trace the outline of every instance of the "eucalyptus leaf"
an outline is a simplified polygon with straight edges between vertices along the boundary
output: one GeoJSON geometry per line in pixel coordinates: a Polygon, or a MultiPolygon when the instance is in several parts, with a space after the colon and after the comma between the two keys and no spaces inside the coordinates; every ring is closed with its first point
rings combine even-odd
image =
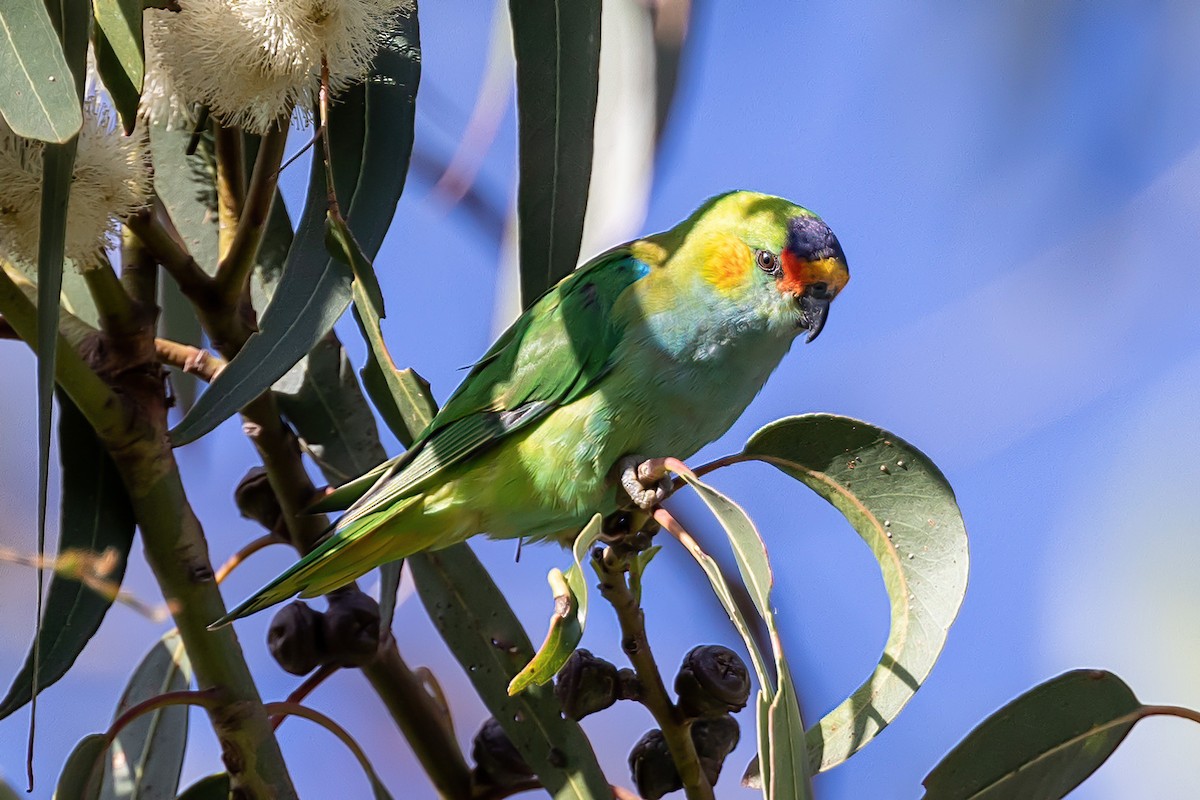
{"type": "Polygon", "coordinates": [[[593,800],[611,796],[609,785],[600,769],[590,743],[576,722],[563,718],[558,700],[549,686],[535,686],[512,697],[506,689],[514,676],[530,659],[534,652],[527,636],[502,595],[467,544],[460,544],[445,549],[417,554],[408,558],[420,597],[437,629],[467,674],[482,700],[536,775],[547,792],[557,800],[593,800]]]}
{"type": "Polygon", "coordinates": [[[145,70],[142,31],[144,0],[92,0],[94,18],[93,39],[97,70],[114,103],[127,135],[132,132],[136,121],[145,70]]]}
{"type": "Polygon", "coordinates": [[[1055,800],[1064,797],[1102,765],[1133,727],[1143,707],[1126,684],[1114,674],[1100,670],[1077,670],[1065,673],[1026,692],[987,718],[940,761],[924,780],[926,800],[1055,800]]]}
{"type": "Polygon", "coordinates": [[[595,115],[599,80],[601,5],[600,0],[509,0],[515,54],[519,150],[519,170],[517,199],[522,306],[527,307],[542,293],[575,268],[579,255],[593,156],[595,115]]]}
{"type": "MultiPolygon", "coordinates": [[[[64,393],[59,394],[59,435],[62,486],[59,552],[60,568],[54,571],[37,635],[40,646],[37,686],[40,692],[64,676],[97,629],[114,600],[124,574],[135,531],[135,520],[126,490],[114,463],[85,418],[64,393]],[[69,563],[75,565],[74,572],[65,568],[69,563]],[[86,575],[91,586],[79,580],[86,575]]],[[[35,659],[31,648],[23,667],[0,704],[0,720],[31,701],[35,659]]]]}
{"type": "Polygon", "coordinates": [[[108,738],[103,734],[90,734],[81,739],[69,755],[60,774],[54,795],[54,800],[99,800],[102,783],[104,756],[108,747],[108,738]]]}
{"type": "Polygon", "coordinates": [[[834,415],[814,414],[781,419],[753,434],[740,457],[768,463],[807,485],[841,511],[870,548],[879,563],[891,605],[891,628],[881,659],[870,677],[846,700],[828,714],[809,733],[810,757],[821,771],[831,768],[862,748],[896,716],[928,676],[942,648],[967,588],[968,553],[965,527],[951,487],[936,466],[915,447],[883,429],[858,420],[834,415]]]}
{"type": "Polygon", "coordinates": [[[231,781],[228,773],[218,773],[201,779],[193,784],[180,794],[176,800],[229,800],[231,789],[231,781]]]}
{"type": "Polygon", "coordinates": [[[798,698],[784,654],[770,599],[773,578],[765,545],[755,526],[743,509],[721,493],[690,474],[684,473],[682,477],[696,491],[724,528],[734,553],[743,584],[747,587],[756,610],[767,626],[773,650],[774,677],[767,673],[751,637],[749,623],[743,619],[718,567],[708,557],[708,564],[701,562],[726,610],[739,621],[738,626],[754,660],[761,687],[760,700],[756,707],[760,716],[759,763],[767,767],[767,779],[762,782],[763,795],[770,800],[788,800],[812,797],[811,772],[815,765],[810,765],[804,727],[799,709],[798,698]],[[720,587],[714,576],[720,577],[720,587]]]}
{"type": "Polygon", "coordinates": [[[582,638],[586,624],[588,604],[587,580],[585,576],[584,563],[591,563],[590,552],[602,533],[602,516],[596,513],[576,537],[572,547],[574,562],[565,575],[559,569],[551,570],[549,581],[554,594],[555,606],[544,642],[532,659],[510,682],[508,689],[510,695],[526,690],[530,686],[548,684],[574,652],[582,638]]]}
{"type": "Polygon", "coordinates": [[[8,82],[5,91],[0,92],[0,115],[18,136],[50,142],[65,143],[77,134],[82,124],[82,112],[72,73],[44,2],[40,0],[8,0],[0,5],[0,71],[8,82]]]}
{"type": "MultiPolygon", "coordinates": [[[[274,298],[261,316],[260,327],[170,435],[177,446],[202,437],[281,378],[331,329],[351,300],[352,273],[341,263],[328,255],[323,246],[327,199],[323,160],[319,147],[313,161],[307,201],[274,298]]],[[[415,8],[400,15],[396,34],[380,49],[365,84],[342,93],[331,110],[328,130],[336,194],[348,212],[350,227],[369,259],[374,257],[392,220],[405,180],[411,148],[420,58],[418,25],[415,8]]]]}
{"type": "MultiPolygon", "coordinates": [[[[139,716],[128,723],[113,740],[105,766],[101,800],[171,800],[175,797],[181,772],[188,733],[188,707],[181,705],[170,705],[139,716]]],[[[114,720],[136,705],[164,693],[186,690],[191,682],[191,665],[177,632],[170,632],[154,645],[131,675],[114,714],[114,720]]]]}

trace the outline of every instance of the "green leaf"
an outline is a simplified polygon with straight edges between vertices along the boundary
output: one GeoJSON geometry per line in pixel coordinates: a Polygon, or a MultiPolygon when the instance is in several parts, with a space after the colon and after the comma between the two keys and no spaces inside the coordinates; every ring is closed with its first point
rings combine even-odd
{"type": "Polygon", "coordinates": [[[511,695],[524,691],[531,686],[540,686],[550,682],[570,657],[582,638],[586,624],[588,602],[587,581],[584,576],[583,561],[590,561],[590,551],[602,532],[602,516],[596,513],[577,536],[572,547],[574,563],[565,575],[558,569],[551,570],[549,580],[554,596],[555,604],[546,638],[536,654],[509,684],[507,692],[511,695]]]}
{"type": "Polygon", "coordinates": [[[330,254],[350,267],[355,278],[352,287],[356,321],[368,345],[368,363],[363,372],[364,383],[385,420],[402,444],[408,447],[433,416],[428,383],[411,369],[398,370],[382,336],[383,300],[372,265],[359,246],[345,222],[332,214],[327,215],[325,245],[330,254]]]}
{"type": "Polygon", "coordinates": [[[142,24],[144,0],[91,0],[96,24],[93,31],[97,70],[114,103],[127,135],[133,132],[144,79],[144,51],[142,35],[142,24]]]}
{"type": "Polygon", "coordinates": [[[20,800],[20,798],[16,791],[4,780],[0,778],[0,800],[20,800]]]}
{"type": "Polygon", "coordinates": [[[228,800],[231,789],[231,782],[228,773],[218,773],[204,778],[196,782],[179,795],[177,800],[228,800]]]}
{"type": "MultiPolygon", "coordinates": [[[[276,382],[332,328],[351,300],[351,276],[348,270],[325,252],[323,244],[327,205],[323,163],[319,147],[313,163],[306,205],[275,297],[260,318],[260,327],[170,435],[176,446],[189,443],[210,431],[276,382]]],[[[379,52],[365,86],[344,91],[330,113],[329,134],[336,193],[348,210],[350,227],[369,259],[374,257],[392,220],[405,180],[411,148],[415,102],[420,61],[416,11],[401,16],[397,35],[379,52]]]]}
{"type": "MultiPolygon", "coordinates": [[[[125,487],[109,455],[82,414],[64,393],[60,393],[59,434],[62,488],[59,558],[65,564],[71,558],[81,567],[73,575],[61,567],[53,574],[37,636],[40,643],[37,686],[40,692],[64,676],[100,624],[113,601],[122,580],[134,535],[135,521],[125,487]],[[79,571],[90,574],[104,554],[111,553],[111,570],[102,576],[105,591],[99,592],[78,580],[79,571]]],[[[34,656],[32,650],[0,705],[0,718],[6,717],[30,701],[33,684],[34,656]]]]}
{"type": "MultiPolygon", "coordinates": [[[[37,555],[40,562],[44,556],[48,493],[50,449],[63,265],[69,197],[78,142],[77,135],[64,143],[47,143],[44,147],[37,266],[37,355],[38,456],[37,555]]],[[[75,105],[80,105],[86,67],[87,33],[90,23],[89,8],[80,0],[60,0],[56,7],[52,5],[50,18],[59,35],[61,46],[51,43],[50,48],[63,54],[71,74],[75,105]]],[[[43,619],[43,569],[39,566],[37,570],[36,610],[39,630],[35,638],[31,662],[32,670],[30,740],[31,748],[36,716],[36,700],[41,672],[41,623],[43,619]]]]}
{"type": "Polygon", "coordinates": [[[534,655],[528,637],[501,594],[468,545],[462,544],[408,558],[419,594],[431,618],[454,655],[463,666],[478,694],[552,797],[558,799],[592,800],[611,796],[609,785],[600,769],[587,738],[576,722],[562,717],[560,706],[550,686],[535,686],[515,696],[508,695],[507,686],[515,674],[534,655]]]}
{"type": "MultiPolygon", "coordinates": [[[[768,800],[812,797],[812,791],[805,735],[796,692],[791,679],[770,599],[773,578],[765,545],[753,523],[743,509],[723,494],[685,472],[682,477],[695,490],[721,523],[731,544],[742,581],[747,588],[756,610],[767,625],[773,649],[774,676],[768,673],[750,631],[750,626],[741,616],[722,574],[710,557],[701,562],[719,598],[741,633],[751,654],[760,683],[761,694],[757,708],[760,716],[759,763],[766,766],[768,778],[763,782],[764,795],[768,800]]],[[[688,545],[696,559],[698,549],[688,545]]]]}
{"type": "MultiPolygon", "coordinates": [[[[193,155],[186,152],[191,136],[189,130],[170,130],[161,124],[149,126],[150,149],[154,168],[153,182],[154,190],[196,263],[210,275],[216,272],[218,245],[216,171],[215,155],[211,133],[202,134],[193,155]]],[[[173,280],[161,280],[159,284],[161,313],[159,321],[160,334],[169,339],[198,346],[203,342],[202,329],[194,308],[173,280]]],[[[177,370],[170,377],[179,407],[186,413],[192,406],[197,393],[198,378],[177,370]]]]}
{"type": "Polygon", "coordinates": [[[868,743],[886,725],[893,720],[930,673],[966,591],[968,556],[966,530],[951,488],[939,469],[915,447],[886,431],[864,422],[840,416],[816,414],[779,419],[752,435],[741,456],[766,462],[809,486],[841,511],[878,559],[891,605],[890,633],[878,665],[867,681],[809,732],[810,756],[821,772],[845,760],[868,743]]]}
{"type": "Polygon", "coordinates": [[[273,386],[280,408],[295,429],[329,483],[336,485],[361,475],[386,460],[387,454],[380,442],[377,426],[342,343],[332,331],[319,341],[306,357],[273,386]]]}
{"type": "Polygon", "coordinates": [[[0,114],[18,136],[50,142],[65,143],[77,135],[82,123],[81,107],[70,67],[43,0],[6,0],[0,7],[0,74],[6,75],[7,87],[0,94],[0,114]]]}
{"type": "Polygon", "coordinates": [[[591,171],[599,68],[601,4],[598,0],[555,0],[544,2],[509,0],[515,52],[519,143],[518,230],[522,305],[527,308],[540,294],[574,269],[578,260],[591,171]]]}
{"type": "MultiPolygon", "coordinates": [[[[188,732],[188,707],[181,705],[170,705],[139,716],[125,726],[112,743],[105,769],[102,800],[170,800],[175,797],[181,772],[188,732]]],[[[136,705],[153,697],[169,692],[186,690],[191,682],[191,667],[181,639],[175,631],[165,636],[147,653],[130,678],[114,715],[114,720],[136,705]]]]}
{"type": "Polygon", "coordinates": [[[108,738],[103,734],[90,734],[81,739],[69,755],[60,774],[53,800],[98,800],[102,784],[104,755],[108,747],[108,738]]]}
{"type": "Polygon", "coordinates": [[[1135,724],[1142,706],[1129,688],[1119,677],[1102,670],[1073,670],[1029,690],[990,716],[944,757],[923,781],[927,800],[998,800],[1009,798],[1024,800],[1055,800],[1065,796],[1088,777],[1109,757],[1135,724]]]}

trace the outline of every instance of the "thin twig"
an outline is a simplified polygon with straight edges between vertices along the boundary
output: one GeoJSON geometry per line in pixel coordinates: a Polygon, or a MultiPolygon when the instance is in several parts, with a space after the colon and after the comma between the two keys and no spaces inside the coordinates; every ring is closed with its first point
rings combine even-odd
{"type": "Polygon", "coordinates": [[[226,304],[232,305],[245,289],[266,228],[266,224],[276,192],[277,181],[287,136],[287,129],[280,123],[270,129],[261,139],[248,189],[241,205],[233,237],[219,264],[216,275],[217,289],[226,304]]]}
{"type": "Polygon", "coordinates": [[[246,184],[242,134],[240,130],[227,127],[217,122],[214,135],[217,170],[218,230],[218,248],[221,260],[224,260],[231,246],[241,218],[246,196],[246,184]]]}
{"type": "Polygon", "coordinates": [[[204,349],[162,338],[155,338],[156,357],[160,363],[174,367],[186,373],[194,375],[207,382],[212,382],[228,364],[224,359],[204,349]]]}
{"type": "MultiPolygon", "coordinates": [[[[311,694],[316,688],[340,669],[337,665],[325,664],[306,678],[288,697],[286,702],[290,703],[299,704],[311,694]]],[[[272,730],[277,730],[286,718],[287,714],[279,714],[271,717],[272,730]]]]}
{"type": "Polygon", "coordinates": [[[288,544],[287,540],[275,533],[270,533],[259,537],[244,546],[228,558],[215,573],[214,580],[218,583],[222,582],[227,576],[247,558],[265,548],[275,544],[288,544]]]}
{"type": "Polygon", "coordinates": [[[137,236],[151,254],[174,279],[185,296],[198,306],[209,307],[214,303],[214,281],[201,268],[190,253],[161,199],[154,195],[148,208],[138,211],[127,220],[127,225],[137,236]]]}
{"type": "Polygon", "coordinates": [[[120,340],[129,340],[139,335],[146,315],[137,307],[106,257],[102,257],[100,265],[82,272],[82,276],[98,312],[101,329],[112,338],[120,340]]]}
{"type": "Polygon", "coordinates": [[[622,634],[622,648],[633,666],[642,687],[642,694],[638,699],[650,712],[660,728],[684,786],[688,800],[714,800],[713,790],[700,764],[690,732],[690,724],[671,700],[651,651],[646,632],[644,613],[628,584],[626,562],[611,567],[601,559],[600,593],[615,609],[622,634]]]}
{"type": "Polygon", "coordinates": [[[211,711],[219,708],[221,704],[219,700],[217,689],[187,690],[168,692],[154,696],[131,707],[114,720],[105,734],[111,743],[126,726],[139,716],[163,708],[175,705],[194,705],[203,707],[211,711]]]}
{"type": "Polygon", "coordinates": [[[319,94],[319,133],[323,148],[325,173],[327,185],[327,202],[330,215],[337,219],[341,219],[341,213],[336,195],[331,158],[331,149],[329,139],[329,113],[328,109],[330,92],[329,85],[329,71],[327,57],[323,55],[321,67],[321,82],[319,94]]]}

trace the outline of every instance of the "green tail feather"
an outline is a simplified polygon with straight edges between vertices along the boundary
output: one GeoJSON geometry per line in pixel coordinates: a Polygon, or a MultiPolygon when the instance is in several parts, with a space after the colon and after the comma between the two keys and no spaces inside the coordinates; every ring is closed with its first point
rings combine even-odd
{"type": "MultiPolygon", "coordinates": [[[[357,540],[356,531],[354,526],[346,531],[332,536],[248,599],[208,626],[209,631],[220,628],[239,618],[245,617],[291,598],[302,592],[317,579],[318,574],[329,569],[338,552],[357,540]]],[[[353,577],[343,583],[349,583],[353,577]]]]}

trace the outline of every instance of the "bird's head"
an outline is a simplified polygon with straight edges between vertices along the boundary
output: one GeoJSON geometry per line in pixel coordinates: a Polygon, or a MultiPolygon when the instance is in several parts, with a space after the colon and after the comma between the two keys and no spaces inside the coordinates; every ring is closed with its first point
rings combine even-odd
{"type": "Polygon", "coordinates": [[[749,192],[734,192],[713,199],[692,216],[694,226],[688,237],[699,251],[702,278],[714,291],[768,316],[776,326],[786,332],[807,331],[806,341],[812,342],[824,327],[832,301],[850,280],[846,257],[836,236],[825,222],[809,210],[781,198],[749,192]]]}

